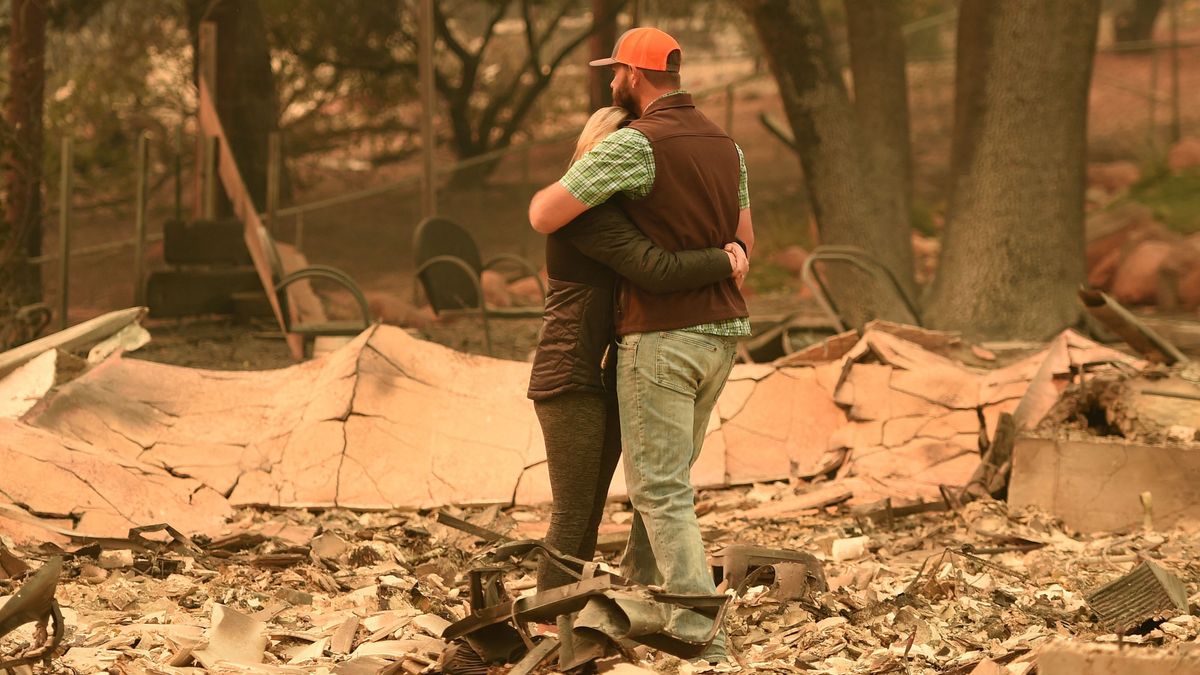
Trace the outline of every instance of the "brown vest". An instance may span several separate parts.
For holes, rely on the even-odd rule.
[[[621,205],[636,225],[660,247],[672,251],[724,246],[734,240],[739,216],[739,160],[734,142],[721,129],[695,108],[691,94],[676,94],[660,99],[647,108],[642,117],[628,125],[646,136],[652,145],[655,164],[655,182],[649,195],[641,199],[622,198]],[[749,316],[745,302],[733,279],[701,288],[674,293],[652,294],[626,282],[622,283],[616,322],[618,334],[672,330],[722,320]]]

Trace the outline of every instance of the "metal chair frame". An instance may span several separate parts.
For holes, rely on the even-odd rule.
[[[900,298],[917,326],[922,326],[921,315],[915,304],[909,297],[892,271],[864,250],[853,246],[826,245],[816,247],[805,261],[802,270],[802,281],[812,292],[817,301],[837,326],[840,332],[849,328],[842,318],[825,282],[814,269],[816,262],[827,262],[848,264],[870,275],[876,279],[886,279]]]
[[[544,304],[546,296],[545,285],[535,269],[523,258],[510,254],[500,254],[481,264],[477,271],[467,260],[457,256],[445,254],[431,257],[420,263],[415,272],[418,284],[426,289],[426,294],[434,311],[438,315],[460,311],[477,313],[482,323],[488,355],[493,355],[493,346],[489,318],[540,318],[544,312],[543,308],[527,308],[511,310],[487,307],[480,278],[483,271],[491,269],[500,263],[511,263],[517,266],[523,274],[519,278],[531,277],[536,281]],[[460,307],[440,306],[421,275],[438,265],[449,265],[462,271],[473,287],[477,303],[470,303],[458,297]],[[429,217],[419,223],[414,233],[414,251],[419,251],[419,243],[426,229],[436,222],[443,221],[462,227],[442,217]],[[470,243],[474,246],[474,240],[470,237]]]
[[[353,279],[344,271],[328,265],[311,265],[289,274],[285,274],[273,239],[264,227],[259,229],[259,236],[270,265],[274,290],[282,312],[285,332],[308,336],[338,336],[355,335],[369,327],[372,321],[368,304],[361,290]],[[335,283],[350,292],[360,312],[362,324],[351,326],[343,324],[293,324],[287,297],[287,289],[296,282],[313,278],[325,279]]]

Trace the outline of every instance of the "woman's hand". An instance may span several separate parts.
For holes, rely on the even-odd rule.
[[[730,243],[724,246],[724,250],[729,257],[732,270],[732,276],[736,283],[738,288],[741,289],[749,269],[749,260],[741,246],[736,243]]]

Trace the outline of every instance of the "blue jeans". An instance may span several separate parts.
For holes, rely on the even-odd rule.
[[[619,341],[617,381],[626,481],[635,514],[628,544],[622,559],[622,574],[639,583],[663,586],[667,592],[682,594],[715,594],[715,588],[694,508],[694,494],[689,471],[699,456],[711,413],[733,366],[737,339],[677,330],[625,335]],[[690,612],[680,612],[668,628],[685,639],[700,639],[711,630],[712,623]],[[718,635],[709,653],[724,654],[724,633]]]

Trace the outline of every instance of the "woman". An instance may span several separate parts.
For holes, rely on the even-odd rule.
[[[656,246],[611,202],[588,210],[547,238],[546,257],[549,287],[541,339],[535,353],[529,392],[544,435],[554,505],[545,542],[562,553],[590,561],[594,555],[598,529],[612,476],[621,451],[620,429],[613,373],[616,353],[608,353],[614,337],[613,302],[620,277],[650,292],[663,293],[705,286],[745,272],[744,257],[734,243],[722,250],[714,248],[673,253]],[[629,120],[623,108],[609,107],[594,112],[579,137],[572,163]],[[539,592],[576,580],[544,559],[538,573]]]

